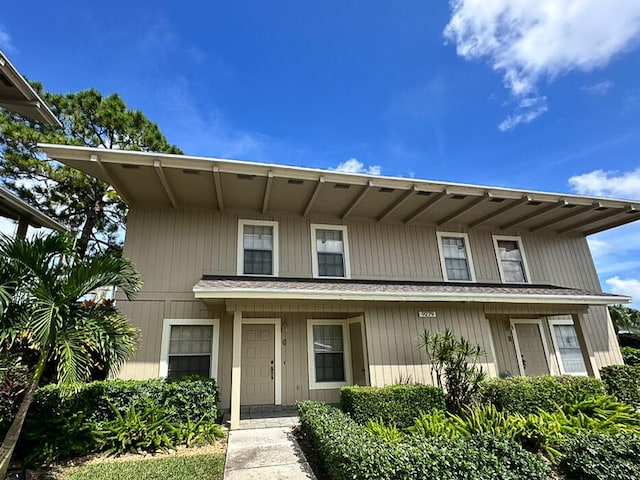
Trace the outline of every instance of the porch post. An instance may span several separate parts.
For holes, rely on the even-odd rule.
[[[231,430],[239,428],[240,422],[240,404],[241,382],[241,359],[242,325],[242,311],[235,310],[233,314],[233,354],[232,367],[231,390],[231,405],[230,426]]]
[[[574,327],[575,328],[579,343],[583,356],[588,375],[596,378],[600,378],[599,370],[596,363],[593,349],[589,338],[584,331],[584,315],[581,313],[576,313],[572,315]]]

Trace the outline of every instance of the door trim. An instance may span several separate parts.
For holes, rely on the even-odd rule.
[[[361,315],[356,317],[352,317],[347,320],[348,325],[360,322],[361,330],[362,347],[363,355],[363,360],[365,367],[365,375],[366,385],[370,385],[370,381],[369,364],[368,356],[367,341],[365,329],[365,324],[364,317],[365,316]]]
[[[274,386],[275,392],[274,405],[282,405],[282,361],[281,357],[282,351],[281,345],[282,345],[281,318],[242,318],[242,325],[249,324],[270,325],[274,325],[274,359],[275,373]]]
[[[516,329],[516,324],[537,324],[541,339],[545,357],[549,372],[552,376],[554,373],[552,366],[549,350],[547,343],[546,336],[544,332],[543,323],[543,319],[510,319],[510,322],[518,364],[521,376],[526,376],[522,360],[519,342]]]

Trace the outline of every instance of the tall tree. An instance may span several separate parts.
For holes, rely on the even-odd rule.
[[[54,365],[54,378],[59,384],[72,387],[90,378],[94,359],[102,358],[108,374],[114,374],[135,349],[137,333],[111,303],[97,303],[82,301],[89,293],[106,286],[117,286],[130,300],[140,288],[140,277],[130,261],[116,255],[99,255],[83,257],[77,252],[75,239],[67,234],[56,233],[46,237],[37,237],[33,240],[13,239],[4,236],[0,237],[0,285],[3,285],[3,307],[0,317],[0,356],[9,356],[14,349],[32,351],[34,360],[31,366],[31,379],[19,408],[0,448],[0,479],[5,478],[9,464],[35,391],[48,365]]]
[[[617,328],[624,327],[640,327],[640,311],[624,305],[613,305],[608,307],[611,318],[612,321]]]
[[[91,89],[65,95],[45,92],[40,84],[34,83],[34,87],[62,123],[62,128],[47,127],[8,111],[0,110],[0,173],[7,187],[15,191],[20,197],[71,228],[79,235],[78,250],[83,256],[89,247],[99,250],[119,245],[118,238],[126,218],[127,206],[111,186],[102,181],[84,174],[72,168],[46,159],[45,155],[37,148],[37,143],[56,143],[109,149],[151,151],[178,154],[182,153],[177,147],[169,143],[156,124],[147,119],[142,112],[129,109],[121,98],[115,93],[105,97],[95,89]]]

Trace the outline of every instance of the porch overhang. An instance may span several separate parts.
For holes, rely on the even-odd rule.
[[[193,288],[195,298],[203,300],[244,299],[330,301],[412,302],[451,302],[573,305],[610,305],[630,302],[630,297],[550,285],[463,283],[437,282],[349,280],[294,278],[216,276],[204,276]]]

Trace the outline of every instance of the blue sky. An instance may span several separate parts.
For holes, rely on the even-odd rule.
[[[139,109],[160,125],[167,138],[188,153],[323,168],[337,168],[417,178],[640,199],[640,3],[636,0],[467,0],[451,1],[261,1],[47,2],[4,0],[0,18],[0,46],[25,76],[42,82],[49,91],[68,92],[94,87],[105,94],[118,92],[131,108]],[[630,225],[589,238],[604,289],[640,297],[640,226]]]

